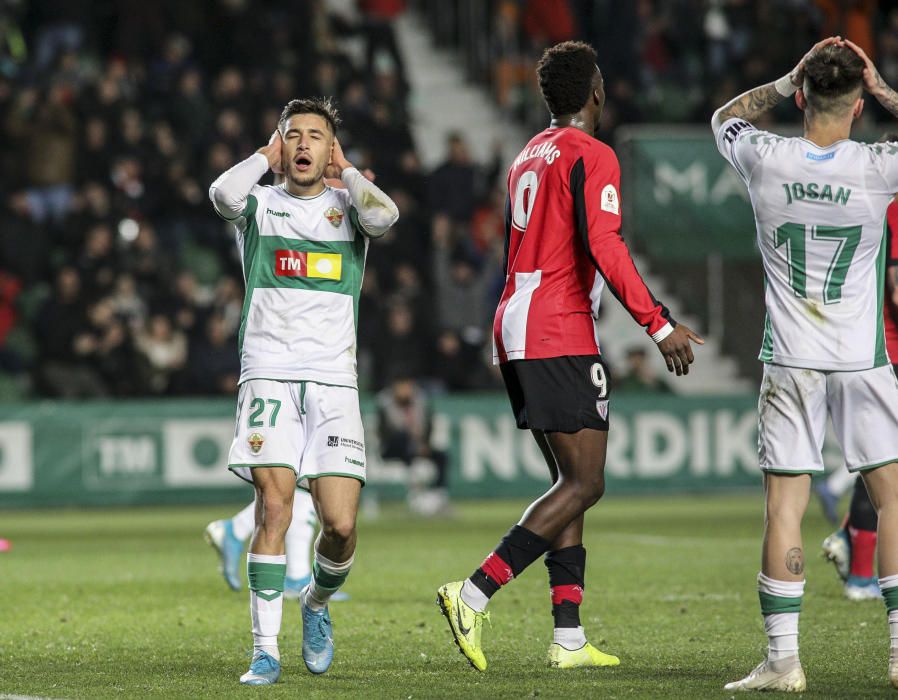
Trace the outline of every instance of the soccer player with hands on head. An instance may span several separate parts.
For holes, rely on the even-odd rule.
[[[758,592],[768,640],[768,657],[744,678],[724,686],[729,691],[764,690],[803,692],[807,683],[798,652],[798,621],[805,584],[801,523],[809,498],[812,474],[824,471],[821,450],[828,415],[832,421],[848,470],[861,474],[878,513],[879,585],[888,610],[891,644],[888,679],[898,688],[898,384],[886,351],[883,328],[884,222],[887,208],[898,190],[898,144],[864,144],[850,140],[852,125],[864,109],[863,90],[872,95],[893,115],[898,117],[898,94],[886,85],[873,64],[859,47],[847,39],[832,36],[816,44],[786,76],[742,94],[715,111],[711,124],[719,150],[748,186],[755,216],[757,240],[765,271],[767,320],[759,359],[765,363],[759,405],[759,463],[764,475],[766,514]],[[804,118],[804,137],[784,138],[756,128],[751,122],[792,95]]]
[[[349,575],[356,544],[356,515],[366,468],[364,436],[359,407],[356,360],[358,303],[369,239],[383,235],[398,219],[397,205],[347,161],[335,137],[340,118],[329,99],[293,100],[285,106],[270,142],[220,176],[209,191],[217,214],[234,225],[247,287],[239,334],[241,366],[236,429],[228,460],[231,471],[253,484],[256,491],[255,529],[247,558],[254,651],[249,671],[240,678],[245,685],[275,684],[281,674],[278,636],[281,624],[286,571],[285,534],[290,524],[296,486],[310,491],[322,530],[315,544],[312,580],[301,593],[303,641],[302,655],[309,672],[324,673],[333,661],[334,645],[328,602]],[[262,187],[257,183],[270,170],[285,177],[282,184]],[[338,177],[346,189],[329,186],[327,176]]]
[[[506,284],[494,319],[495,362],[499,364],[519,429],[530,429],[544,456],[554,485],[533,503],[468,579],[440,586],[437,599],[457,646],[475,668],[485,671],[487,663],[480,641],[489,598],[544,554],[552,600],[554,639],[548,650],[548,665],[557,668],[618,665],[619,659],[588,644],[578,613],[585,586],[586,552],[582,544],[584,513],[603,496],[611,384],[607,366],[600,353],[596,323],[601,292],[606,285],[657,345],[672,372],[686,375],[694,358],[690,342],[704,343],[692,330],[674,321],[665,307],[653,297],[635,267],[621,235],[620,170],[613,150],[595,138],[605,103],[604,85],[593,48],[581,42],[564,42],[545,51],[537,69],[540,86],[551,115],[551,125],[532,139],[509,168],[506,208]]]

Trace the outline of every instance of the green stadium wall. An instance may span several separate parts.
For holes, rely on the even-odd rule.
[[[244,501],[251,497],[250,487],[227,471],[225,464],[233,432],[234,403],[228,400],[160,400],[139,402],[42,402],[0,405],[0,507],[83,506]],[[759,485],[756,451],[756,396],[713,397],[633,396],[614,397],[606,474],[610,493],[665,493],[735,489]],[[450,495],[460,498],[528,497],[543,492],[548,479],[540,453],[529,433],[517,430],[504,395],[444,397],[435,401],[434,443],[450,451]],[[404,465],[384,462],[377,457],[373,402],[362,402],[368,435],[369,480],[365,491],[387,499],[405,495],[408,471]]]

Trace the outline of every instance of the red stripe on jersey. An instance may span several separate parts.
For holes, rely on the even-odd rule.
[[[568,601],[578,605],[582,604],[583,594],[583,590],[581,586],[575,584],[571,585],[563,585],[555,586],[551,588],[552,605],[559,605],[564,601]]]
[[[634,318],[652,335],[671,321],[666,308],[654,299],[636,269],[620,233],[619,163],[611,148],[573,127],[548,129],[535,136],[516,159],[509,171],[506,210],[506,283],[494,320],[494,342],[497,362],[599,353],[596,322],[602,278]]]
[[[513,572],[510,566],[500,557],[495,552],[491,552],[482,563],[480,567],[488,577],[500,586],[507,584],[513,577]]]
[[[888,356],[893,364],[898,364],[898,308],[890,293],[887,285],[884,295],[884,322],[885,338]],[[898,203],[893,201],[887,209],[887,231],[885,244],[887,248],[886,253],[886,274],[890,274],[890,267],[898,265]]]

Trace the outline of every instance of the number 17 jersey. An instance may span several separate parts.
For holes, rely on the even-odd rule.
[[[823,148],[803,138],[786,138],[762,131],[741,119],[729,119],[717,132],[717,148],[748,186],[756,223],[756,233],[765,273],[765,300],[767,315],[759,359],[766,363],[819,370],[852,371],[871,369],[888,363],[883,326],[885,212],[898,188],[898,143],[864,144],[845,139]]]

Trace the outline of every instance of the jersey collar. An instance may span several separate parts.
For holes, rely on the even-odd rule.
[[[285,184],[278,185],[279,189],[289,196],[296,199],[305,200],[313,200],[318,198],[329,192],[332,188],[326,184],[324,190],[318,194],[313,196],[304,196],[294,195],[287,190]]]

